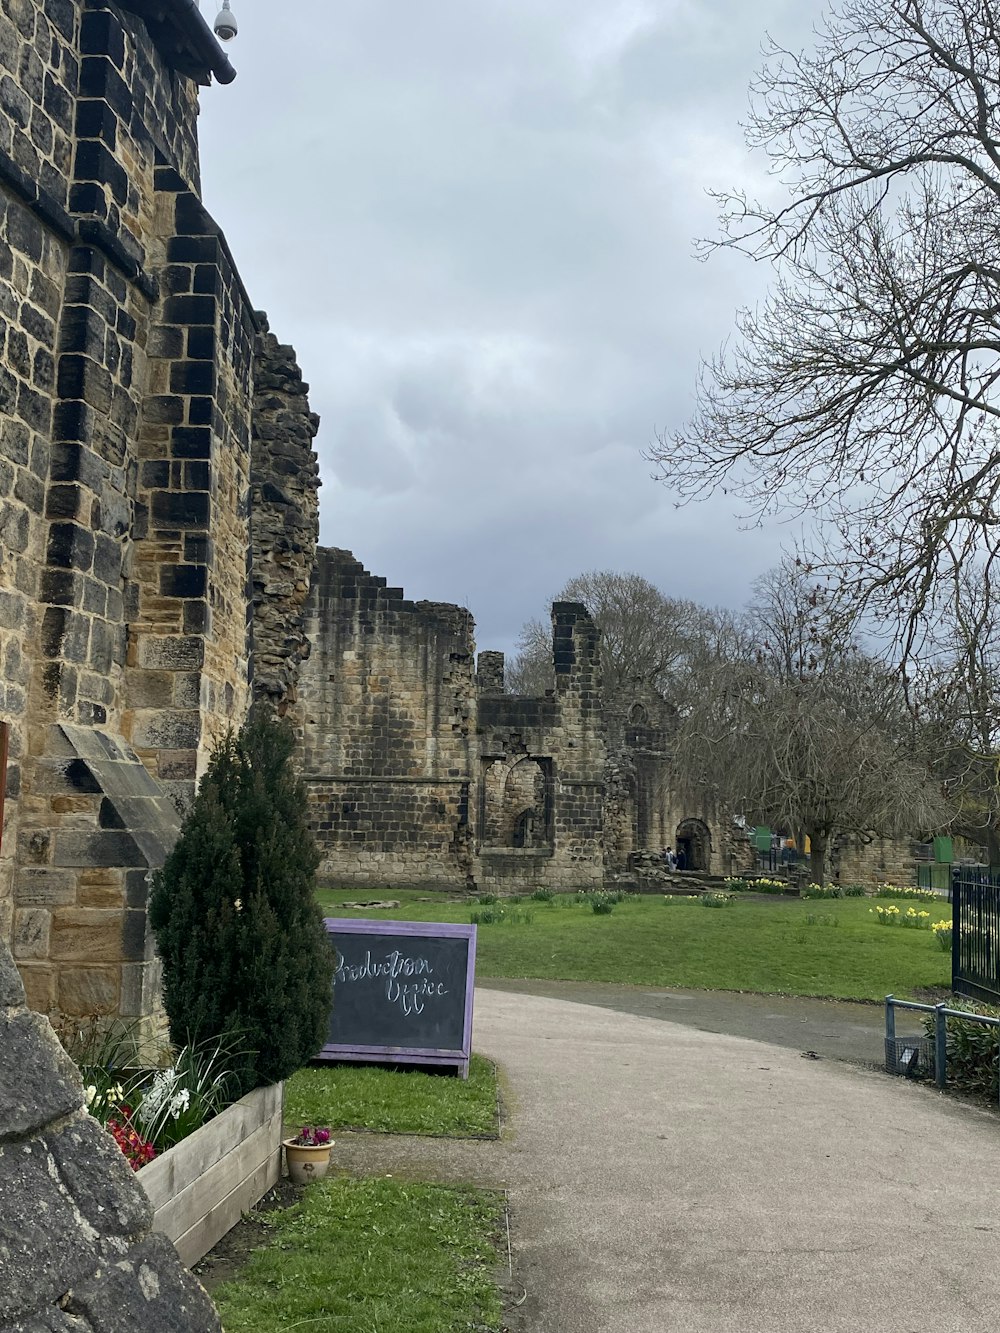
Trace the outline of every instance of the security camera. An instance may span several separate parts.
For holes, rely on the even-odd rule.
[[[214,32],[221,41],[228,42],[237,37],[238,29],[237,21],[230,7],[230,0],[223,0],[222,8],[215,19],[214,26]]]

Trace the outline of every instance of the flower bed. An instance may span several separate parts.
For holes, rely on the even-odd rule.
[[[166,1235],[174,1244],[183,1262],[190,1268],[278,1181],[280,1174],[284,1083],[249,1093],[137,1172],[137,1177],[154,1207],[153,1230]]]

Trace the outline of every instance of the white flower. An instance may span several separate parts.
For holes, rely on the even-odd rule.
[[[156,1074],[143,1098],[139,1112],[139,1117],[142,1122],[146,1123],[154,1118],[163,1106],[173,1097],[177,1081],[177,1072],[175,1068],[171,1067]]]
[[[97,1096],[98,1090],[96,1085],[89,1085],[85,1090],[86,1102],[89,1108],[93,1103]]]
[[[187,1089],[182,1089],[175,1094],[171,1100],[170,1105],[170,1109],[173,1119],[178,1119],[182,1113],[188,1110],[190,1103],[190,1091]]]

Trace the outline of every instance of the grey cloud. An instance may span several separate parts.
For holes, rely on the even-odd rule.
[[[703,266],[692,258],[692,239],[714,227],[705,187],[762,172],[747,162],[737,125],[765,26],[804,39],[818,4],[770,0],[749,7],[731,0],[425,0],[419,5],[377,0],[299,0],[293,5],[239,0],[238,81],[204,98],[202,124],[206,201],[223,223],[255,300],[267,308],[278,335],[295,343],[323,425],[318,444],[324,478],[322,534],[415,595],[469,602],[484,642],[509,647],[520,623],[572,574],[591,567],[635,568],[677,595],[736,605],[757,573],[775,561],[786,531],[740,533],[724,499],[678,511],[641,456],[655,429],[678,427],[690,410],[698,360],[729,333],[735,304],[758,299],[765,274],[729,256]]]

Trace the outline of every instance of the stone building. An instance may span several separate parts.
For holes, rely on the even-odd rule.
[[[302,614],[317,536],[316,423],[291,349],[280,345],[250,302],[221,230],[201,203],[196,129],[199,85],[230,82],[235,74],[195,4],[126,0],[0,0],[0,660],[3,666],[0,725],[7,756],[0,867],[0,938],[10,942],[32,1006],[44,1013],[147,1015],[156,1008],[159,978],[146,928],[147,873],[162,862],[215,737],[244,719],[254,687],[282,710],[293,696],[304,645]]]

